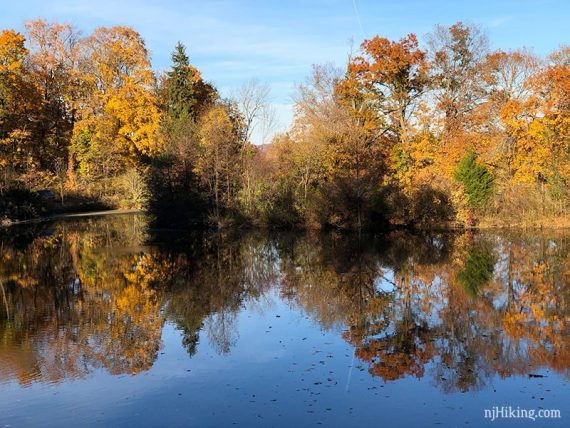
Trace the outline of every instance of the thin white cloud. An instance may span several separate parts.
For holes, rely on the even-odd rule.
[[[486,27],[491,28],[497,28],[502,26],[512,21],[513,17],[511,16],[503,16],[501,17],[495,17],[488,20],[484,23]]]

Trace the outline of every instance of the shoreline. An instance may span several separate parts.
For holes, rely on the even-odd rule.
[[[134,214],[145,214],[145,211],[137,209],[114,209],[112,210],[105,210],[89,211],[77,213],[71,213],[55,214],[50,216],[42,217],[26,220],[22,220],[10,221],[6,223],[0,223],[0,227],[8,228],[12,226],[40,223],[71,218],[89,217],[96,216],[121,215]]]
[[[518,222],[511,222],[507,224],[503,224],[499,221],[493,220],[483,220],[480,225],[474,226],[463,226],[456,223],[444,224],[446,223],[435,224],[432,226],[417,227],[402,225],[394,225],[384,231],[403,229],[420,232],[450,232],[473,231],[512,230],[570,230],[570,219],[562,218],[540,220],[534,223]],[[116,215],[147,214],[146,210],[138,209],[111,209],[109,210],[100,210],[54,214],[48,216],[25,220],[20,220],[0,222],[0,228],[6,228],[29,224],[34,224],[73,218],[94,217]],[[252,225],[246,225],[238,227],[227,226],[219,230],[245,229],[258,230],[275,230],[269,225],[258,226]],[[329,228],[324,227],[316,230],[335,230],[345,232],[358,232],[358,230]],[[314,229],[303,227],[294,227],[289,230],[309,231]],[[360,232],[379,232],[372,230],[363,230]],[[187,230],[184,228],[176,230]]]

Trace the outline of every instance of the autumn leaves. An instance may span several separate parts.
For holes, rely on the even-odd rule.
[[[334,197],[336,189],[342,189],[342,194],[323,217],[324,223],[348,227],[371,225],[373,216],[385,215],[393,222],[432,224],[457,220],[468,224],[496,221],[508,217],[510,224],[529,218],[563,217],[568,215],[569,190],[570,140],[568,133],[569,67],[567,46],[543,60],[526,50],[490,52],[485,35],[475,26],[458,23],[449,27],[437,26],[426,38],[425,48],[412,33],[396,42],[379,36],[363,41],[360,52],[350,59],[346,70],[333,70],[318,66],[309,85],[301,86],[296,119],[288,138],[294,140],[293,151],[312,154],[299,162],[298,183],[312,182],[311,191],[302,190],[304,200],[322,191]],[[469,156],[476,156],[478,164],[470,171],[456,172],[461,162],[469,164]],[[342,200],[352,200],[352,212],[343,212]],[[484,177],[468,183],[455,177],[478,176]],[[384,198],[384,207],[373,206],[371,200]],[[474,187],[485,188],[484,194],[469,194]],[[518,200],[523,194],[527,202],[523,208]],[[363,178],[368,177],[370,182],[363,188]],[[314,161],[315,153],[321,153],[320,160]],[[284,154],[291,150],[282,143]],[[313,149],[301,149],[306,144]]]
[[[426,226],[457,221],[471,224],[488,222],[567,218],[570,205],[570,53],[566,46],[543,60],[527,50],[490,52],[486,37],[477,27],[458,23],[449,27],[437,26],[423,44],[413,33],[396,41],[377,36],[365,41],[344,69],[317,65],[307,82],[297,87],[294,124],[262,150],[251,144],[251,128],[265,109],[264,86],[241,92],[247,99],[222,99],[214,87],[204,81],[180,43],[176,46],[168,73],[154,73],[144,41],[136,31],[126,27],[98,28],[86,37],[70,25],[37,21],[27,22],[25,35],[7,29],[0,34],[0,144],[1,191],[19,186],[30,190],[51,187],[70,192],[87,194],[118,206],[145,206],[158,217],[177,213],[184,224],[243,224],[273,226],[361,228],[385,227],[388,223]],[[465,183],[456,179],[458,164],[472,152],[492,185],[481,202],[473,205]],[[252,101],[257,107],[246,111]]]
[[[10,79],[3,79],[2,104],[10,103],[10,110],[1,112],[2,122],[0,158],[5,169],[10,171],[13,181],[4,180],[3,187],[22,186],[33,188],[50,187],[63,179],[67,190],[102,195],[111,193],[115,180],[143,158],[159,153],[159,145],[155,137],[160,121],[159,105],[155,89],[155,78],[144,42],[138,33],[128,27],[99,28],[85,38],[70,24],[47,23],[44,19],[25,23],[26,37],[11,30],[4,30],[0,41],[2,62],[5,66],[0,73]],[[59,177],[55,165],[66,164],[67,176]]]

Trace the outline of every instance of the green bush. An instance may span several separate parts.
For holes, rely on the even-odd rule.
[[[464,190],[467,197],[467,201],[471,208],[478,208],[484,206],[492,194],[494,179],[492,174],[486,166],[478,162],[476,152],[470,151],[459,162],[454,172],[454,178],[463,185]]]

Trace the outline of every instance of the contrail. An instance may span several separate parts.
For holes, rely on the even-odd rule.
[[[351,377],[354,365],[354,361],[356,352],[356,346],[355,348],[352,357],[351,364],[349,368],[348,376],[347,377],[347,381],[345,389],[345,392],[348,392],[351,380]]]
[[[365,35],[360,17],[360,15],[357,7],[356,0],[353,0],[353,5],[355,14],[362,34],[363,39],[365,36]]]

